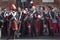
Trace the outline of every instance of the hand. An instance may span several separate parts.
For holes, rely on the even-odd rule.
[[[32,14],[30,17],[33,18]]]
[[[0,20],[1,22],[5,22],[2,20]]]
[[[33,18],[33,15],[31,13],[30,17]]]

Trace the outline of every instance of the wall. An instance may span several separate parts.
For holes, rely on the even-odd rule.
[[[33,0],[36,5],[42,4],[46,5],[47,4],[53,4],[57,6],[59,9],[60,7],[60,0],[55,0],[54,3],[42,3],[42,0]],[[16,3],[14,1],[16,0],[10,0],[6,3],[8,4],[5,3],[6,5],[11,3]],[[0,5],[4,4],[2,2],[2,0],[0,0]]]
[[[34,1],[36,5],[43,4],[43,5],[52,4],[56,6],[60,9],[60,0],[54,0],[54,3],[43,3],[42,0],[32,0]]]
[[[10,2],[11,3],[14,3],[15,0],[10,0],[6,1],[0,0],[0,7],[4,8],[2,9],[9,7]]]

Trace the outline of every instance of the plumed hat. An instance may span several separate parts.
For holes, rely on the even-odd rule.
[[[14,4],[10,4],[10,10],[15,10],[16,8],[16,6]]]

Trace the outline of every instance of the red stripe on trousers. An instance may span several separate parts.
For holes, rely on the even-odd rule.
[[[59,30],[60,32],[60,20],[58,23]]]
[[[36,35],[39,36],[40,34],[40,20],[36,20],[36,27],[35,25]]]
[[[52,26],[52,20],[50,20],[52,19],[48,20],[50,25],[50,30]]]
[[[56,32],[56,28],[57,24],[55,23],[53,24],[54,30],[54,34]]]

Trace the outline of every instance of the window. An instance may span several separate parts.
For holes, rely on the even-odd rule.
[[[4,1],[9,1],[7,0],[1,0]]]
[[[54,0],[42,0],[42,2],[54,2]]]
[[[21,2],[26,2],[26,0],[21,0]]]

